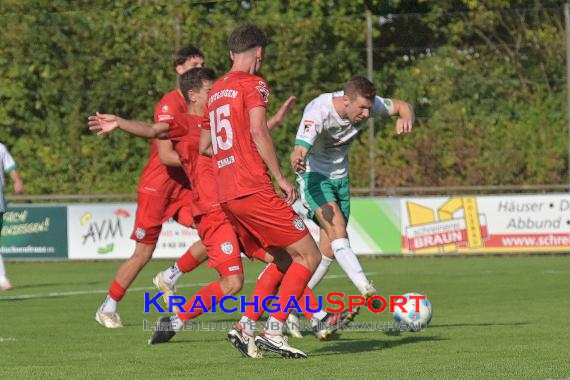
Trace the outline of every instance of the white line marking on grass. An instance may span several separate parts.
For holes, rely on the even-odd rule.
[[[10,337],[0,337],[0,343],[12,341],[16,341],[16,338]]]
[[[542,273],[545,274],[563,274],[568,273],[568,271],[556,270],[543,270]]]
[[[0,297],[0,301],[22,300],[42,298],[59,297],[66,297],[99,294],[107,294],[108,289],[98,289],[94,290],[73,291],[65,292],[55,292],[19,295],[15,296],[6,296]],[[201,283],[177,285],[177,288],[191,288],[196,287],[200,288],[210,283]],[[137,291],[156,290],[156,287],[152,286],[145,287],[135,287],[127,289],[130,291]],[[339,275],[328,275],[322,280],[330,280],[348,277],[344,274]],[[379,274],[379,272],[366,272],[365,274],[369,276]],[[244,281],[245,284],[251,284],[257,281]]]

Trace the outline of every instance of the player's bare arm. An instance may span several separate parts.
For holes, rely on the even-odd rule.
[[[166,123],[161,123],[150,125],[140,121],[131,121],[112,114],[104,114],[96,113],[96,115],[88,117],[88,121],[89,129],[98,135],[109,133],[118,128],[123,130],[128,133],[137,136],[150,139],[155,138],[160,138],[165,137],[170,125]]]
[[[182,167],[179,156],[175,149],[171,140],[159,139],[157,142],[157,148],[160,161],[163,165],[174,167]]]
[[[396,130],[397,134],[407,133],[411,132],[415,118],[415,115],[412,107],[409,103],[396,99],[392,99],[393,103],[393,111],[390,115],[398,115],[399,117],[396,123]]]
[[[249,111],[250,119],[250,131],[252,138],[261,157],[267,166],[270,172],[276,180],[278,185],[285,195],[285,199],[288,204],[292,204],[297,199],[297,195],[295,187],[285,179],[282,174],[276,154],[275,148],[266,122],[265,115],[266,111],[264,107],[255,107]]]
[[[299,145],[295,145],[294,149],[290,156],[292,168],[298,173],[300,174],[304,173],[306,169],[306,165],[305,161],[307,156],[309,152],[309,149],[303,146]]]
[[[10,172],[10,176],[14,183],[14,191],[16,194],[20,194],[24,191],[24,187],[23,182],[17,170],[14,170]]]
[[[199,144],[199,151],[201,155],[209,157],[212,157],[212,151],[211,147],[212,143],[211,138],[211,132],[207,130],[203,129],[201,132]]]
[[[273,117],[269,119],[267,123],[267,127],[271,130],[275,127],[282,123],[282,122],[297,100],[295,96],[290,96],[282,105],[278,111]]]

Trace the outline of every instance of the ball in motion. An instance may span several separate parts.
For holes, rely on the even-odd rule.
[[[403,295],[407,300],[405,306],[406,312],[404,312],[398,307],[395,308],[393,315],[395,322],[405,331],[419,331],[427,328],[432,318],[432,305],[428,298],[424,294],[416,293],[407,293]],[[425,299],[420,299],[418,311],[416,311],[416,303],[419,300],[409,297],[412,296],[425,296]]]

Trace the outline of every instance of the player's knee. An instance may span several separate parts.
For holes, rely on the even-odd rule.
[[[208,258],[207,254],[207,250],[205,246],[201,240],[192,245],[190,248],[193,257],[197,260],[201,262],[206,260]]]
[[[242,289],[244,280],[242,275],[234,275],[232,276],[225,277],[220,280],[220,284],[222,292],[226,295],[233,295],[237,293]]]
[[[141,244],[137,244],[135,251],[133,255],[133,259],[139,262],[146,264],[152,257],[152,255],[154,251],[154,245]]]
[[[312,271],[314,272],[320,263],[322,257],[320,253],[317,255],[308,255],[306,258],[307,268]]]

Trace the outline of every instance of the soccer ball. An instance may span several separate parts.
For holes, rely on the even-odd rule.
[[[399,307],[395,308],[393,315],[395,321],[398,325],[401,328],[405,331],[418,331],[427,327],[432,318],[432,307],[428,298],[419,300],[419,312],[416,312],[416,299],[410,299],[410,296],[424,295],[419,293],[407,293],[403,295],[408,300],[405,306],[406,312],[404,313]]]

